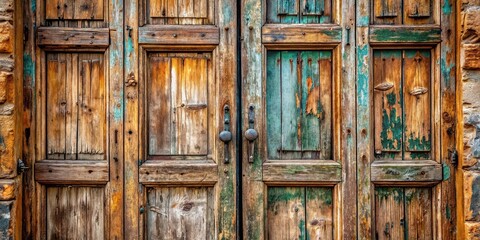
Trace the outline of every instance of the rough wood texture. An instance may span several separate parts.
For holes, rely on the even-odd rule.
[[[147,26],[139,28],[139,42],[142,44],[178,44],[201,45],[219,45],[219,28],[212,26],[187,26]]]
[[[213,13],[215,2],[211,0],[199,0],[195,1],[187,0],[147,0],[148,17],[147,21],[152,24],[178,24],[182,25],[191,24],[205,25],[213,23]]]
[[[84,28],[80,29],[76,28],[69,28],[47,27],[40,27],[37,32],[37,44],[42,47],[49,49],[60,49],[81,50],[100,49],[104,49],[108,48],[110,41],[109,31],[108,28]]]
[[[268,0],[266,3],[267,7],[266,9],[267,23],[327,23],[331,22],[332,12],[332,0]]]
[[[379,187],[375,189],[375,219],[376,223],[375,230],[375,239],[434,239],[433,229],[433,223],[432,192],[431,188],[410,188],[388,187]]]
[[[45,0],[46,14],[46,19],[57,20],[57,19],[64,20],[102,20],[104,12],[104,0]]]
[[[45,184],[103,184],[109,181],[108,163],[104,161],[66,160],[54,160],[43,160],[45,161],[40,161],[35,164],[35,181]]]
[[[204,185],[210,185],[215,184],[218,180],[218,172],[217,165],[212,161],[161,161],[153,160],[143,163],[139,170],[139,181],[144,184],[181,184]]]
[[[332,80],[331,51],[282,51],[278,52],[269,52],[267,59],[267,66],[272,67],[266,71],[267,93],[266,98],[267,104],[267,135],[267,145],[269,150],[268,157],[275,159],[332,159],[332,141],[332,94],[331,90]]]
[[[316,44],[331,45],[337,45],[342,39],[342,35],[341,28],[337,25],[324,25],[314,26],[306,24],[296,25],[294,26],[286,24],[267,24],[262,27],[262,44],[276,46],[279,44],[297,45],[312,45]]]
[[[47,85],[47,134],[46,139],[48,143],[47,152],[47,159],[105,159],[106,131],[106,113],[105,109],[106,101],[106,84],[104,74],[103,54],[65,54],[61,53],[55,54],[48,54]]]
[[[104,189],[92,187],[48,187],[46,191],[46,196],[47,200],[46,209],[47,234],[46,239],[84,239],[89,240],[106,239],[105,234],[105,210],[104,206],[105,202]]]
[[[309,187],[268,187],[267,208],[268,239],[333,239],[333,192],[331,188]]]
[[[269,161],[263,164],[263,180],[270,183],[295,184],[301,183],[304,184],[315,184],[334,185],[342,180],[341,167],[339,163],[332,161],[280,161]]]
[[[389,45],[398,43],[399,44],[406,44],[413,45],[421,43],[428,44],[437,44],[441,42],[441,29],[437,26],[427,26],[429,27],[421,26],[371,26],[369,32],[370,30],[370,43],[376,45]]]
[[[442,166],[436,162],[431,160],[415,161],[378,161],[378,160],[371,164],[371,181],[377,184],[388,185],[403,185],[428,184],[433,185],[443,180],[443,175]]]
[[[214,202],[211,201],[213,192],[210,188],[202,187],[171,187],[169,188],[148,188],[147,193],[147,217],[147,239],[210,239],[215,238],[214,222]]]
[[[207,125],[209,121],[208,112],[209,106],[207,96],[208,88],[209,77],[212,70],[211,58],[211,54],[151,54],[149,57],[150,71],[147,88],[148,92],[147,100],[148,106],[148,143],[149,155],[206,155],[208,147],[208,137],[209,129]]]

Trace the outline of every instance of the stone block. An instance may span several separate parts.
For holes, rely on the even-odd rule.
[[[13,234],[14,236],[14,232],[13,228],[15,225],[14,220],[15,218],[14,201],[4,201],[0,202],[0,239],[14,239]]]
[[[0,52],[10,53],[13,51],[14,43],[14,31],[13,27],[11,23],[7,21],[5,21],[0,23]]]
[[[460,58],[461,63],[461,67],[464,69],[480,69],[480,44],[464,44],[462,45],[461,54],[461,60]],[[480,24],[480,17],[479,19],[478,18]]]
[[[463,31],[462,32],[462,41],[465,43],[480,43],[480,6],[475,6],[473,7],[469,7],[461,14],[463,15],[462,20]]]
[[[14,157],[14,145],[15,141],[14,128],[14,116],[12,115],[5,116],[0,114],[0,174],[0,178],[7,178],[14,177],[16,170],[16,161]]]
[[[465,204],[464,207],[465,221],[480,221],[480,173],[472,171],[465,171],[464,176],[464,200]]]
[[[480,240],[480,223],[478,222],[467,222],[465,225],[465,239],[468,240]]]

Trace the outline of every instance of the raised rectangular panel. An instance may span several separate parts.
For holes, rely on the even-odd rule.
[[[47,187],[46,194],[46,239],[83,239],[90,240],[105,239],[105,199],[104,188],[96,187]]]
[[[267,92],[266,96],[267,108],[267,124],[268,158],[273,159],[332,159],[332,62],[330,51],[269,51],[267,58]]]
[[[48,53],[46,74],[47,78],[46,100],[47,144],[47,159],[67,159],[100,160],[105,159],[106,131],[106,84],[103,54],[83,53]]]
[[[45,0],[46,14],[46,19],[49,20],[103,20],[104,8],[104,0]]]
[[[213,0],[147,0],[149,20],[151,24],[181,24],[179,25],[188,24],[213,24],[213,14],[214,4]]]
[[[393,24],[397,25],[402,23],[402,0],[373,0],[374,22],[374,24]]]
[[[196,240],[211,239],[215,237],[215,220],[214,211],[215,207],[213,187],[155,187],[147,189],[146,218],[146,225],[147,239],[192,239]]]
[[[210,53],[153,53],[148,56],[149,66],[147,87],[148,129],[148,155],[207,155],[208,148],[209,116],[208,118],[209,106],[208,98],[209,86],[214,82],[211,78],[212,71],[212,62]]]

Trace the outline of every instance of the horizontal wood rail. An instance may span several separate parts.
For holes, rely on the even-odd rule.
[[[173,185],[177,184],[188,185],[210,186],[215,184],[218,180],[218,167],[216,163],[211,160],[193,160],[179,161],[171,160],[173,161],[148,160],[140,166],[139,175],[139,181],[144,184],[162,184]]]
[[[72,50],[72,49],[80,51],[91,50],[104,50],[108,48],[109,44],[109,28],[76,28],[54,27],[41,27],[37,29],[38,41],[38,45],[41,47],[54,50]]]
[[[427,45],[437,44],[441,42],[441,31],[440,26],[433,25],[411,26],[380,26],[370,25],[370,43],[373,45],[405,44],[429,44]]]
[[[78,185],[87,184],[106,184],[109,180],[108,162],[105,160],[43,160],[35,163],[35,180],[43,184],[74,184]]]
[[[428,185],[434,185],[443,180],[442,165],[432,160],[401,160],[393,161],[374,161],[371,166],[371,178],[374,183],[378,185],[401,185],[408,186],[417,185],[421,186]]]
[[[342,40],[342,28],[338,25],[310,24],[267,24],[262,27],[262,43],[267,46],[272,45],[272,46],[283,45],[310,45],[337,46]]]
[[[220,39],[219,28],[215,26],[211,25],[182,25],[168,26],[156,25],[154,26],[145,26],[139,28],[139,44],[145,45],[146,44],[175,44],[198,45],[218,45]]]
[[[332,186],[342,181],[342,171],[340,163],[330,160],[311,160],[307,161],[301,160],[276,160],[274,161],[268,161],[263,164],[263,179],[267,184],[272,185],[278,184],[283,185],[319,185]]]

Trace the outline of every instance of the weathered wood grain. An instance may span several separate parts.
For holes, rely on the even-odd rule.
[[[210,0],[200,0],[196,1],[188,0],[150,0],[148,3],[148,16],[150,23],[155,24],[203,24],[211,24],[212,22],[213,15],[211,10],[214,8],[214,2]]]
[[[397,0],[373,0],[373,10],[374,16],[372,16],[374,24],[383,24],[398,25],[402,23],[402,2]]]
[[[210,26],[206,25],[202,26],[192,26],[186,25],[184,26],[145,26],[139,28],[139,43],[144,44],[177,44],[200,45],[219,45],[219,28],[214,26]]]
[[[65,28],[53,27],[40,27],[37,31],[37,44],[42,47],[49,49],[71,49],[82,50],[82,48],[89,49],[104,49],[108,48],[110,41],[110,36],[108,28],[71,28],[63,27]]]
[[[334,222],[333,213],[333,207],[334,201],[332,188],[311,187],[307,187],[305,191],[306,197],[305,195],[306,217],[306,239],[322,239],[329,240],[333,239]]]
[[[395,239],[405,239],[405,228],[404,199],[404,188],[383,187],[375,188],[375,239],[388,239],[386,240]]]
[[[46,194],[47,201],[46,208],[47,234],[46,239],[106,239],[105,234],[105,215],[106,213],[104,205],[105,201],[104,189],[95,187],[48,187]]]
[[[53,20],[103,20],[104,8],[105,0],[45,0],[46,12],[46,19]]]
[[[417,184],[424,185],[434,185],[443,180],[442,166],[434,161],[430,160],[412,161],[382,161],[378,160],[371,164],[371,181],[377,184],[388,185],[413,185]]]
[[[267,232],[268,236],[267,239],[305,239],[306,234],[305,223],[305,188],[299,187],[268,187],[267,204]]]
[[[429,26],[371,26],[369,32],[370,30],[369,40],[372,45],[380,45],[403,44],[414,45],[419,43],[432,45],[437,44],[441,42],[441,29],[436,25],[431,25]]]
[[[280,24],[267,24],[262,27],[262,43],[268,46],[276,46],[280,44],[291,45],[306,45],[321,44],[327,46],[336,45],[341,42],[342,36],[341,27],[337,25],[316,25],[300,24],[296,25]]]
[[[421,240],[434,239],[433,225],[434,221],[432,212],[433,213],[432,190],[431,188],[405,188],[404,192],[405,196],[405,216],[406,222],[405,226],[406,232],[406,239],[417,239]]]
[[[433,88],[431,81],[431,62],[430,51],[426,50],[407,50],[404,54],[404,88],[403,92],[404,100],[404,135],[405,143],[404,147],[405,153],[405,159],[429,159],[431,155],[430,152],[432,148],[432,118],[431,111],[432,102],[431,95]]]
[[[35,181],[45,184],[103,184],[109,181],[109,175],[108,164],[106,161],[90,160],[46,160],[35,163]]]
[[[47,159],[96,159],[100,160],[105,159],[106,134],[106,84],[104,74],[105,70],[104,67],[102,54],[80,54],[60,53],[56,54],[50,53],[48,57],[47,82],[47,114],[46,118],[48,124],[46,127],[48,132],[46,138],[48,143],[47,152]]]
[[[205,185],[211,185],[216,183],[219,177],[217,165],[211,161],[161,161],[154,160],[150,161],[143,163],[139,170],[139,181],[144,184],[182,184]]]
[[[209,239],[212,230],[209,226],[208,221],[212,221],[214,212],[212,206],[214,203],[209,201],[210,197],[208,195],[212,193],[205,187],[171,187],[167,188],[148,188],[147,199],[147,239]]]
[[[326,161],[288,160],[290,161],[282,160],[277,161],[269,161],[263,164],[263,181],[272,183],[291,184],[313,184],[334,185],[342,180],[342,169],[339,163],[332,161]]]
[[[376,158],[402,159],[403,139],[403,99],[402,68],[402,51],[398,50],[378,50],[373,53],[373,58],[374,66],[373,73],[374,103],[374,128],[375,132],[374,139],[374,149]]]
[[[322,23],[322,24],[331,22],[332,2],[331,0],[268,0],[266,3],[266,13],[267,23]]]
[[[404,14],[403,15],[403,23],[407,25],[411,25],[430,24],[434,22],[434,20],[432,12],[433,4],[431,0],[419,0],[421,1],[413,0],[405,0],[403,3]]]

